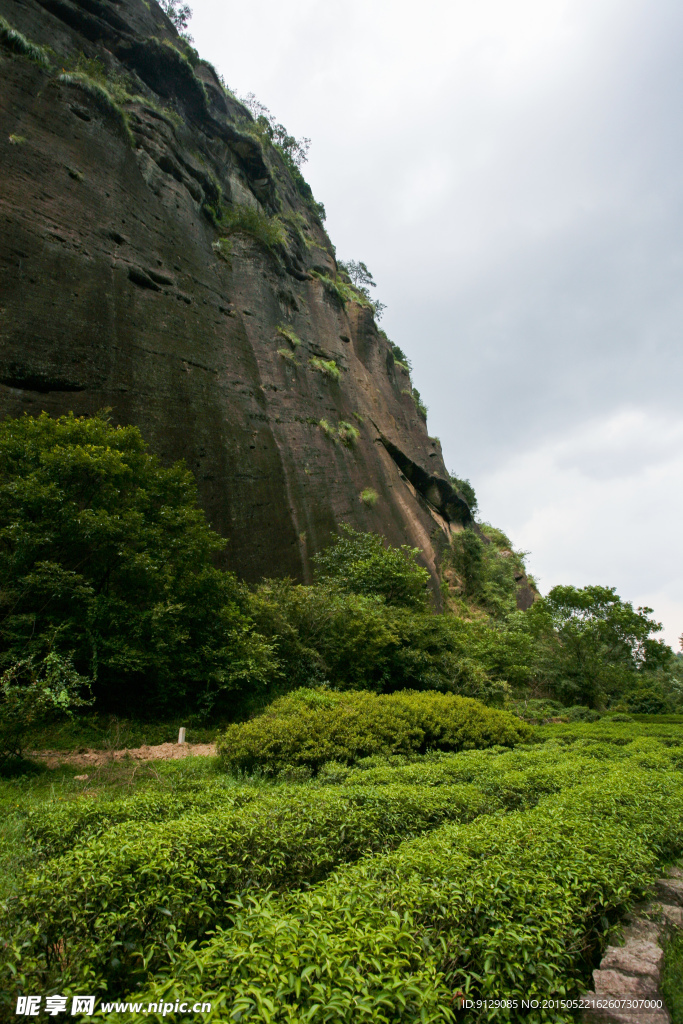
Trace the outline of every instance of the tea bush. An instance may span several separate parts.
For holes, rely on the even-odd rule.
[[[385,850],[407,836],[416,835],[447,820],[467,821],[500,805],[471,786],[448,786],[425,793],[418,787],[389,786],[375,791],[369,788],[322,791],[283,786],[253,802],[254,791],[220,797],[224,805],[208,809],[199,802],[178,819],[153,822],[153,814],[172,814],[174,802],[151,797],[130,802],[109,812],[108,821],[125,812],[138,817],[95,834],[95,826],[105,827],[107,816],[61,815],[65,836],[88,840],[29,875],[21,892],[9,901],[6,925],[12,937],[3,969],[17,971],[29,987],[101,985],[116,995],[165,963],[168,949],[181,939],[196,939],[229,916],[233,901],[247,890],[272,888],[280,890],[317,883],[341,863],[352,861],[369,852]],[[33,834],[54,851],[60,816],[54,814]]]
[[[315,1021],[454,1022],[457,993],[476,999],[571,998],[582,992],[606,919],[646,893],[658,872],[658,861],[683,847],[683,794],[680,775],[642,771],[623,773],[616,769],[601,783],[578,786],[545,799],[534,809],[497,817],[484,816],[467,825],[448,824],[389,853],[342,870],[315,889],[278,900],[256,896],[235,902],[228,930],[221,929],[200,949],[180,943],[171,953],[171,963],[138,998],[163,1005],[195,990],[212,1003],[213,1018],[270,1022]],[[499,1020],[572,1021],[571,1013],[502,1009]],[[482,1020],[475,1011],[456,1014],[459,1021]]]
[[[177,819],[184,815],[209,812],[221,807],[229,808],[240,807],[256,799],[259,791],[248,787],[227,787],[205,783],[190,795],[186,792],[140,792],[126,799],[114,799],[101,801],[79,800],[29,812],[24,823],[26,840],[42,858],[49,859],[69,851],[77,843],[88,842],[114,826],[126,822],[145,823],[149,826],[170,819]]]
[[[474,700],[449,694],[404,691],[385,696],[361,691],[339,693],[330,691],[301,689],[274,702],[263,714],[249,722],[231,725],[218,740],[217,751],[225,769],[252,771],[258,767],[277,771],[288,765],[305,765],[316,771],[328,760],[348,763],[373,754],[424,752],[428,749],[458,750],[497,745],[509,746],[530,738],[531,728],[508,713],[489,708]]]

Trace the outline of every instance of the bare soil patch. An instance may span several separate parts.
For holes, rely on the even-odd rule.
[[[142,762],[183,758],[189,756],[214,756],[216,752],[216,743],[194,744],[180,744],[169,742],[157,745],[145,745],[137,748],[117,750],[88,750],[76,752],[69,752],[54,750],[47,750],[28,752],[27,757],[43,762],[48,768],[54,768],[62,764],[70,764],[88,767],[99,767],[115,762],[130,760]]]

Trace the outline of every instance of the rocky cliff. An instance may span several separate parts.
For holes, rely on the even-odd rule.
[[[394,358],[391,344],[378,329],[370,307],[339,270],[316,203],[296,168],[183,40],[153,0],[0,0],[0,212],[0,415],[41,412],[89,414],[108,406],[115,421],[136,424],[164,461],[184,458],[196,475],[202,501],[213,524],[228,540],[227,563],[248,581],[275,574],[310,579],[311,555],[325,545],[341,521],[420,548],[433,575],[444,538],[470,518],[466,502],[449,484],[439,445],[429,437],[406,371]]]

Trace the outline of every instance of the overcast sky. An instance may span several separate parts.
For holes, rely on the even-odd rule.
[[[516,545],[526,550],[543,592],[559,583],[615,585],[623,598],[652,606],[674,648],[683,629],[683,345],[683,4],[669,0],[424,0],[419,5],[401,0],[252,0],[246,4],[194,0],[191,27],[199,53],[212,61],[238,96],[252,91],[293,134],[313,140],[305,175],[327,210],[327,228],[341,258],[365,260],[378,282],[377,296],[388,305],[381,324],[414,362],[414,382],[429,407],[429,434],[440,436],[448,468],[476,486],[482,517],[507,531]]]

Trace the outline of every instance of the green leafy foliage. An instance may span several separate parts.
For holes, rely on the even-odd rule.
[[[166,469],[148,451],[136,427],[115,428],[102,418],[51,417],[44,415],[4,421],[0,428],[0,664],[4,669],[30,657],[40,663],[50,651],[72,659],[76,671],[90,679],[101,707],[164,711],[180,706],[206,709],[246,688],[265,686],[274,668],[271,646],[254,631],[242,608],[243,594],[234,577],[214,568],[211,557],[224,543],[210,529],[197,503],[193,477],[181,463]]]
[[[373,488],[365,488],[359,493],[360,501],[369,508],[374,508],[379,499],[379,493]]]
[[[285,890],[322,881],[337,865],[393,846],[407,836],[419,834],[449,820],[468,821],[495,804],[471,786],[445,786],[422,795],[418,787],[384,786],[378,790],[338,788],[328,791],[282,786],[266,794],[247,789],[199,794],[196,802],[172,819],[173,799],[154,797],[113,802],[103,815],[62,817],[64,832],[81,841],[74,851],[61,854],[27,876],[20,896],[9,903],[14,946],[21,944],[20,958],[11,960],[29,984],[67,988],[96,981],[114,995],[128,989],[167,962],[169,949],[178,941],[202,938],[207,930],[228,919],[235,897],[249,888]],[[68,958],[56,952],[60,943],[69,947]],[[57,816],[48,819],[54,836]],[[160,823],[153,820],[154,811],[162,814]]]
[[[223,208],[222,215],[218,226],[220,230],[224,230],[228,236],[239,233],[247,235],[257,240],[263,247],[277,255],[284,244],[284,236],[282,227],[277,218],[270,218],[260,210],[249,206],[232,205],[228,208]]]
[[[386,692],[407,688],[449,691],[481,699],[488,703],[502,703],[509,686],[524,687],[532,679],[533,639],[515,623],[509,628],[492,626],[483,620],[468,622],[455,616],[439,615],[397,602],[418,600],[419,586],[393,589],[396,581],[391,574],[370,572],[372,564],[355,571],[348,582],[331,577],[331,583],[305,587],[286,581],[267,581],[251,597],[250,612],[258,630],[274,646],[283,675],[292,687],[321,683],[326,680],[339,689],[366,689]],[[357,594],[344,589],[346,585],[373,587],[375,592]],[[410,564],[397,566],[402,571],[407,570],[411,580]],[[412,581],[422,586],[423,576]],[[386,594],[396,603],[387,603]]]
[[[650,618],[651,608],[634,609],[630,603],[622,601],[613,588],[557,586],[533,605],[525,619],[525,625],[534,639],[538,654],[537,671],[552,693],[564,702],[577,701],[592,707],[614,700],[630,690],[644,692],[652,688],[653,673],[669,662],[672,656],[669,647],[651,636],[663,627]],[[658,703],[655,695],[638,698],[634,693],[634,703],[653,708]],[[658,710],[665,710],[660,702]]]
[[[337,430],[337,435],[341,443],[346,447],[351,449],[355,448],[360,434],[359,430],[350,423],[346,421],[341,420],[338,425]]]
[[[379,534],[355,532],[348,524],[342,524],[340,533],[325,550],[315,557],[316,577],[322,584],[332,584],[341,589],[352,593],[379,596],[389,605],[422,609],[426,606],[429,572],[417,563],[419,551],[404,545],[399,548],[387,547]]]
[[[230,725],[218,742],[218,752],[223,766],[229,769],[250,771],[263,767],[277,772],[289,765],[304,765],[316,770],[329,761],[348,763],[376,754],[423,753],[428,749],[456,750],[497,745],[512,745],[529,737],[530,731],[526,725],[507,713],[485,707],[478,702],[449,694],[402,692],[386,695],[378,695],[362,691],[338,693],[332,691],[300,689],[276,701],[260,716],[247,723]]]
[[[30,656],[9,666],[0,677],[0,767],[10,758],[21,758],[26,737],[30,730],[60,716],[70,714],[74,708],[83,707],[89,703],[89,680],[79,675],[73,667],[70,656],[63,656],[54,651],[50,650],[39,664]]]
[[[478,502],[474,488],[468,479],[462,479],[450,474],[449,477],[453,486],[464,498],[473,514],[475,513],[478,507]]]

